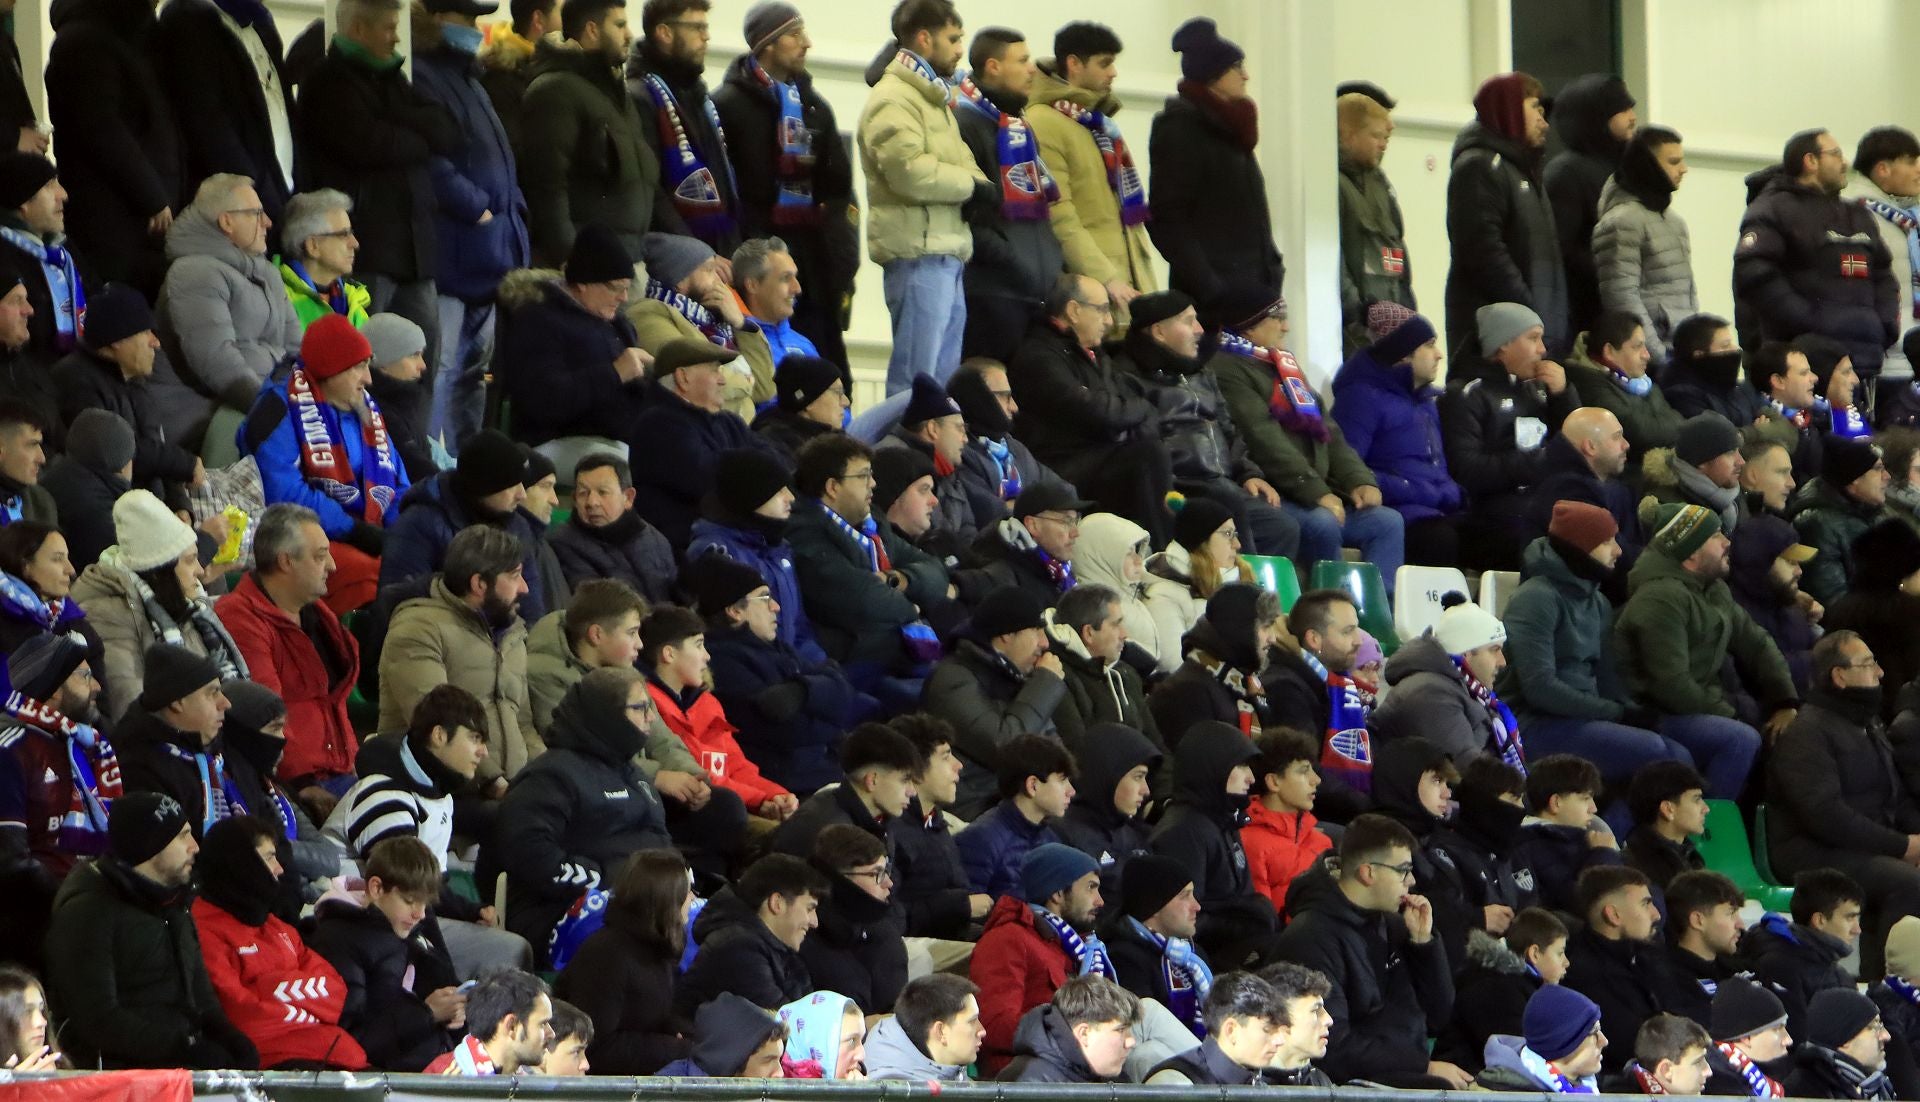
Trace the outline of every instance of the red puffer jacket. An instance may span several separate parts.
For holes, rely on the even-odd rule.
[[[995,1075],[1013,1056],[1015,1031],[1024,1012],[1050,1001],[1058,988],[1069,978],[1072,965],[1066,950],[1052,932],[1037,925],[1028,903],[1007,895],[996,900],[969,964],[969,977],[979,988],[980,1019],[987,1034],[979,1055],[982,1071]]]
[[[648,688],[662,719],[670,730],[681,739],[700,766],[707,771],[714,785],[732,791],[740,797],[750,815],[756,813],[762,804],[773,797],[788,794],[787,790],[764,776],[740,748],[720,703],[712,693],[703,689],[691,690],[697,694],[687,706],[655,680],[649,679]]]
[[[1332,845],[1331,838],[1317,829],[1317,820],[1311,812],[1290,813],[1268,810],[1256,796],[1248,805],[1249,824],[1241,828],[1241,844],[1246,853],[1254,889],[1268,897],[1281,915],[1286,915],[1286,897],[1292,881],[1315,863]]]
[[[247,661],[251,678],[279,695],[287,705],[286,747],[277,776],[287,784],[305,783],[308,778],[352,774],[358,743],[348,714],[347,699],[359,676],[359,650],[357,642],[323,601],[311,604],[301,615],[314,621],[315,631],[333,652],[339,676],[329,679],[329,663],[323,660],[301,622],[289,618],[265,593],[251,572],[232,591],[215,602],[214,610]]]
[[[261,927],[248,926],[229,912],[201,898],[191,907],[207,972],[227,1018],[260,1049],[260,1066],[268,1069],[293,1060],[351,1071],[366,1068],[369,1062],[361,1045],[338,1025],[348,988],[330,962],[307,947],[293,927],[271,915]]]

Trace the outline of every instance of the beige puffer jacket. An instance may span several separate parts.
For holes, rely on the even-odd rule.
[[[929,81],[896,59],[889,63],[872,90],[858,120],[857,141],[867,185],[869,256],[877,263],[939,255],[953,256],[964,262],[972,257],[972,235],[961,213],[977,182],[986,182],[961,133],[943,86]]]
[[[1068,271],[1104,282],[1121,278],[1143,294],[1160,289],[1152,262],[1154,254],[1145,225],[1122,226],[1119,200],[1110,183],[1105,162],[1094,136],[1080,123],[1052,106],[1062,99],[1112,117],[1121,109],[1118,101],[1068,84],[1048,63],[1036,76],[1024,116],[1038,143],[1041,156],[1057,182],[1062,197],[1050,207],[1052,225],[1064,251]]]

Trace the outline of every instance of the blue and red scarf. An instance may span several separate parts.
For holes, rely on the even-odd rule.
[[[996,469],[999,495],[1003,502],[1012,503],[1022,491],[1021,473],[1007,443],[983,436],[977,439]]]
[[[1524,756],[1524,749],[1517,721],[1510,709],[1490,688],[1478,681],[1461,656],[1453,655],[1452,660],[1460,672],[1466,686],[1474,697],[1487,710],[1496,730],[1494,747],[1503,762],[1519,771],[1524,778],[1527,773]]]
[[[1790,423],[1798,431],[1804,431],[1813,426],[1813,411],[1809,409],[1798,409],[1786,406],[1780,402],[1770,397],[1763,398],[1768,406]]]
[[[815,158],[812,147],[812,133],[804,123],[804,106],[798,83],[775,81],[754,58],[748,57],[746,71],[772,96],[778,115],[775,139],[777,154],[775,167],[776,201],[770,219],[776,227],[811,227],[821,222],[821,212],[813,197],[813,172]]]
[[[1061,198],[1059,188],[1041,158],[1038,145],[1024,119],[1004,112],[968,77],[955,86],[955,105],[973,110],[997,126],[996,147],[998,178],[1002,196],[1001,213],[1010,222],[1044,221],[1050,217],[1049,208]]]
[[[681,108],[664,80],[651,72],[639,80],[653,102],[657,116],[659,133],[665,146],[661,152],[672,202],[693,236],[708,240],[724,237],[734,231],[735,219],[726,209],[726,190],[731,188],[731,179],[721,180],[729,170],[723,155],[713,168],[694,145],[682,120]],[[711,129],[724,148],[724,136],[717,110],[709,96],[701,103]]]
[[[1238,334],[1223,329],[1219,336],[1219,350],[1260,362],[1268,366],[1274,374],[1268,401],[1269,412],[1274,421],[1288,431],[1307,436],[1320,443],[1328,442],[1330,435],[1318,399],[1294,357],[1286,349],[1269,349],[1255,344]]]
[[[1731,1043],[1719,1042],[1715,1047],[1745,1081],[1752,1096],[1758,1098],[1781,1098],[1785,1096],[1782,1085],[1770,1077],[1744,1053]]]
[[[1107,171],[1109,185],[1118,199],[1122,225],[1128,227],[1145,224],[1151,218],[1146,191],[1125,141],[1115,123],[1103,113],[1063,100],[1054,102],[1053,107],[1062,114],[1080,124],[1090,132],[1100,152]]]
[[[823,502],[818,505],[828,518],[859,547],[866,557],[875,575],[884,575],[893,568],[874,517],[868,516],[857,528]],[[916,665],[930,664],[942,657],[943,649],[937,635],[924,620],[917,619],[902,626],[900,630],[903,648],[910,661]]]
[[[244,811],[246,805],[233,780],[225,768],[223,755],[205,750],[191,751],[171,741],[160,741],[160,748],[173,758],[194,764],[199,774],[203,810],[199,833],[203,834],[215,824],[233,814],[236,807]]]
[[[1304,662],[1325,684],[1330,704],[1329,724],[1323,735],[1321,762],[1323,772],[1336,775],[1360,792],[1370,792],[1373,763],[1367,723],[1370,707],[1365,696],[1351,678],[1332,672],[1313,654],[1302,649],[1300,655]]]
[[[288,402],[300,442],[302,475],[350,514],[372,525],[381,525],[397,494],[400,462],[378,407],[370,394],[364,396],[366,414],[359,419],[363,445],[363,472],[353,472],[346,450],[339,411],[318,397],[304,368],[294,368],[288,379]]]
[[[85,610],[77,603],[65,598],[42,599],[25,580],[0,570],[0,614],[28,622],[45,631],[58,634],[66,630],[66,626],[85,618]]]
[[[56,234],[57,242],[49,242],[26,230],[5,227],[0,229],[0,235],[33,258],[40,266],[50,297],[55,328],[54,345],[61,352],[71,351],[84,328],[87,308],[85,290],[71,254],[64,247],[65,236]]]
[[[734,328],[698,302],[658,280],[649,278],[643,292],[644,297],[665,303],[696,326],[711,343],[730,350],[738,351]]]
[[[1089,933],[1083,936],[1062,918],[1042,906],[1030,904],[1030,910],[1037,923],[1043,924],[1056,935],[1074,966],[1074,976],[1099,974],[1111,980],[1116,978],[1116,973],[1102,941],[1096,934]]]
[[[121,771],[115,751],[105,735],[89,725],[77,722],[46,705],[12,690],[0,706],[7,716],[62,740],[70,759],[72,791],[67,811],[61,816],[58,826],[58,848],[64,852],[95,856],[107,850],[109,813],[112,802],[123,794]]]
[[[1916,219],[1913,212],[1875,199],[1862,198],[1857,200],[1862,207],[1891,223],[1905,236],[1908,247],[1911,271],[1909,292],[1910,300],[1916,310],[1920,310],[1920,231],[1920,220]]]

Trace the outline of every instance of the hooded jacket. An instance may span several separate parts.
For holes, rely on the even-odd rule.
[[[700,1078],[735,1078],[740,1076],[750,1058],[775,1035],[780,1023],[772,1012],[734,994],[724,992],[700,1007],[692,1033],[693,1041],[689,1055],[666,1065],[657,1072],[662,1076]]]
[[[1556,230],[1555,215],[1540,172],[1540,155],[1474,120],[1464,127],[1454,143],[1447,193],[1447,225],[1452,257],[1446,285],[1446,332],[1452,343],[1452,371],[1468,381],[1492,369],[1480,352],[1475,313],[1480,306],[1509,301],[1528,306],[1542,318],[1548,358],[1565,353],[1572,338],[1568,281]]]
[[[945,1065],[936,1063],[911,1040],[897,1017],[889,1016],[875,1025],[866,1037],[864,1066],[869,1080],[903,1080],[913,1082],[942,1082],[969,1083],[966,1065]]]
[[[1114,1079],[1096,1076],[1086,1062],[1078,1041],[1068,1023],[1051,1004],[1034,1007],[1020,1019],[1014,1042],[1014,1058],[996,1077],[998,1081],[1014,1083],[1107,1083]]]
[[[1228,776],[1239,766],[1252,762],[1259,755],[1250,739],[1236,728],[1215,721],[1199,721],[1187,733],[1174,754],[1172,802],[1150,838],[1152,852],[1175,859],[1194,872],[1195,895],[1202,908],[1195,940],[1225,971],[1240,966],[1249,943],[1265,942],[1277,923],[1272,900],[1256,891],[1239,831],[1246,820],[1244,795],[1227,791]]]
[[[980,1022],[986,1033],[977,1062],[983,1072],[999,1071],[1015,1053],[1017,1032],[1027,1012],[1050,1002],[1054,992],[1074,974],[1073,962],[1053,931],[1036,920],[1028,903],[1014,896],[1002,896],[994,903],[969,963],[968,976],[979,988]]]
[[[1807,1037],[1810,1025],[1806,1017],[1810,1002],[1817,993],[1828,988],[1854,988],[1854,977],[1841,963],[1854,953],[1855,946],[1837,937],[1790,920],[1787,916],[1769,913],[1746,931],[1739,944],[1742,955],[1752,962],[1755,978],[1772,989],[1780,998],[1788,1013],[1788,1031],[1799,1030],[1798,1037]]]
[[[1615,621],[1615,642],[1622,678],[1636,703],[1670,715],[1716,715],[1731,718],[1734,713],[1720,680],[1721,666],[1729,654],[1736,659],[1747,683],[1763,706],[1788,706],[1799,696],[1777,646],[1734,601],[1724,580],[1695,577],[1664,551],[1649,549],[1636,563],[1628,579],[1630,597]]]
[[[1149,538],[1145,529],[1117,514],[1100,513],[1084,518],[1074,557],[1075,574],[1081,584],[1099,584],[1114,590],[1119,596],[1129,643],[1139,646],[1155,659],[1157,673],[1171,673],[1182,663],[1181,637],[1192,625],[1188,613],[1191,602],[1181,593],[1175,601],[1154,594],[1142,569],[1139,581],[1128,581],[1125,576],[1125,558]]]
[[[1456,514],[1465,507],[1465,493],[1450,475],[1441,433],[1438,398],[1444,391],[1438,386],[1415,387],[1411,363],[1381,364],[1370,345],[1353,352],[1333,379],[1333,416],[1350,448],[1366,464],[1380,490],[1384,504],[1399,511],[1408,522]]]
[[[457,471],[444,471],[406,490],[398,502],[397,513],[388,528],[382,552],[380,584],[383,588],[440,571],[453,538],[464,528],[485,522],[502,528],[520,539],[523,552],[522,571],[529,590],[520,600],[520,616],[530,625],[547,613],[542,599],[543,585],[535,550],[540,538],[533,528],[531,516],[520,509],[503,517],[489,517],[479,512],[457,489]],[[381,726],[386,730],[398,730],[405,726],[405,715],[392,724],[383,719]]]
[[[1631,141],[1599,194],[1599,218],[1591,233],[1591,254],[1597,280],[1599,309],[1626,311],[1640,319],[1653,364],[1663,364],[1669,359],[1672,330],[1681,321],[1699,312],[1699,299],[1691,264],[1691,244],[1687,223],[1671,205],[1675,188],[1649,145]]]
[[[1101,722],[1089,728],[1084,742],[1073,748],[1079,768],[1074,797],[1065,816],[1051,824],[1061,841],[1095,858],[1101,867],[1102,895],[1117,904],[1120,899],[1120,877],[1125,860],[1148,849],[1149,827],[1138,814],[1124,818],[1113,803],[1114,792],[1121,779],[1138,766],[1148,766],[1149,777],[1159,771],[1165,752],[1137,730],[1121,723]]]
[[[1900,286],[1896,286],[1889,253],[1876,224],[1880,220],[1863,207],[1788,176],[1776,168],[1743,214],[1734,261],[1734,292],[1741,314],[1742,341],[1789,340],[1811,331],[1845,344],[1856,370],[1865,378],[1878,374],[1885,349],[1898,342]]]
[[[1156,685],[1148,700],[1164,740],[1171,750],[1177,751],[1189,730],[1203,721],[1216,721],[1239,727],[1249,735],[1277,719],[1266,694],[1253,692],[1246,678],[1261,674],[1265,662],[1255,648],[1250,613],[1245,624],[1225,626],[1202,614],[1180,641],[1180,651],[1185,658],[1173,674]],[[1233,685],[1208,668],[1207,661],[1218,663]],[[1325,723],[1315,730],[1325,731]]]
[[[1449,470],[1472,500],[1472,512],[1518,518],[1526,515],[1529,491],[1549,474],[1545,442],[1521,449],[1517,431],[1523,419],[1536,424],[1549,437],[1557,437],[1566,417],[1580,405],[1576,391],[1569,385],[1555,395],[1538,381],[1520,381],[1502,372],[1450,384],[1438,405]]]
[[[1277,289],[1284,284],[1285,265],[1276,244],[1267,199],[1268,192],[1255,147],[1256,133],[1249,133],[1235,114],[1253,117],[1252,99],[1224,101],[1203,85],[1182,80],[1177,95],[1167,97],[1162,110],[1154,116],[1148,143],[1151,219],[1146,225],[1153,244],[1169,263],[1169,286],[1188,294],[1205,307],[1216,303],[1232,286],[1250,284]]]
[[[1112,351],[1116,373],[1129,378],[1155,408],[1158,434],[1168,453],[1176,489],[1193,494],[1211,490],[1232,498],[1246,481],[1263,476],[1261,467],[1250,459],[1245,438],[1230,417],[1220,381],[1208,368],[1213,345],[1203,340],[1197,356],[1188,360],[1157,342],[1146,328],[1132,330]]]
[[[1492,713],[1474,697],[1466,684],[1462,669],[1430,634],[1407,641],[1387,662],[1382,676],[1390,690],[1371,714],[1369,727],[1383,745],[1411,737],[1426,737],[1461,767],[1483,753],[1498,754],[1498,733]]]
[[[1047,630],[1051,653],[1061,660],[1066,693],[1054,713],[1055,726],[1064,742],[1084,763],[1094,728],[1118,724],[1139,733],[1163,756],[1165,749],[1139,672],[1129,663],[1125,655],[1112,661],[1092,658],[1077,630],[1054,622],[1049,611]]]
[[[673,230],[680,220],[669,211],[659,211],[661,167],[654,150],[645,140],[637,108],[616,72],[614,62],[601,54],[589,54],[575,43],[537,43],[521,114],[520,144],[515,151],[520,180],[530,215],[530,239],[535,263],[558,268],[568,256],[578,227],[598,223],[618,235],[638,260],[639,239],[651,229]]]
[[[83,464],[68,453],[51,459],[43,471],[37,485],[27,488],[23,499],[30,507],[39,500],[48,522],[56,522],[68,541],[69,561],[76,570],[85,572],[117,538],[112,521],[112,504],[132,487],[119,473]],[[104,665],[96,673],[97,677],[106,671]]]
[[[431,913],[405,937],[397,935],[387,917],[357,892],[330,892],[317,906],[310,945],[337,970],[348,990],[339,1023],[362,1045],[372,1066],[395,1071],[417,1071],[455,1046],[456,1034],[435,1022],[425,1000],[432,992],[459,984],[437,920]]]
[[[1561,255],[1565,263],[1571,333],[1588,329],[1599,309],[1600,301],[1592,239],[1605,183],[1619,164],[1628,144],[1612,135],[1608,124],[1614,108],[1622,99],[1633,102],[1622,81],[1611,74],[1589,74],[1570,81],[1553,100],[1552,128],[1565,148],[1547,163],[1544,178]]]
[[[677,1014],[693,1018],[696,1010],[729,992],[770,1011],[816,990],[800,952],[781,941],[729,887],[713,897],[694,922],[693,935],[699,951],[674,988],[673,1005]],[[696,1035],[694,1059],[700,1060],[700,1046],[709,1035],[702,1029]]]
[[[609,906],[603,927],[589,935],[554,983],[554,994],[581,1008],[597,1026],[588,1053],[593,1066],[606,1075],[649,1075],[658,1073],[663,1065],[688,1055],[693,1022],[674,1013],[672,992],[679,974],[680,950],[647,937],[617,904]]]
[[[1523,731],[1532,717],[1617,721],[1625,710],[1610,651],[1611,607],[1599,588],[1605,572],[1595,560],[1551,536],[1541,536],[1527,545],[1523,558],[1523,581],[1511,598],[1502,620],[1507,632],[1507,666],[1496,679],[1496,691],[1520,719]]]
[[[277,775],[297,784],[311,777],[351,776],[358,743],[347,709],[347,699],[359,676],[359,646],[324,601],[316,601],[303,608],[298,619],[290,618],[270,599],[254,573],[248,573],[232,591],[215,602],[214,609],[240,649],[254,681],[274,691],[286,703],[288,740]],[[322,653],[315,640],[324,640],[328,653]]]
[[[1470,914],[1489,905],[1505,905],[1516,912],[1535,903],[1535,881],[1531,870],[1513,850],[1519,828],[1525,817],[1524,810],[1499,798],[1499,794],[1478,786],[1463,785],[1454,789],[1458,807],[1453,816],[1434,830],[1427,841],[1437,861],[1450,861],[1465,895]]]
[[[1464,1012],[1454,1014],[1440,1029],[1434,1045],[1433,1058],[1450,1062],[1472,1071],[1484,1065],[1489,1039],[1502,1035],[1522,1034],[1525,1004],[1543,984],[1530,965],[1501,939],[1478,930],[1469,935],[1465,949],[1465,961],[1456,979],[1456,1003]]]
[[[896,59],[888,63],[861,110],[856,126],[857,146],[867,185],[867,244],[869,257],[877,264],[929,256],[950,256],[964,263],[973,253],[972,237],[962,215],[962,207],[986,179],[963,138],[943,81],[931,81]]]
[[[1119,199],[1110,183],[1105,158],[1089,129],[1052,106],[1063,101],[1113,118],[1122,108],[1117,98],[1069,85],[1058,61],[1041,61],[1031,87],[1025,118],[1039,146],[1040,154],[1059,186],[1061,199],[1050,207],[1052,225],[1062,247],[1068,272],[1092,278],[1103,284],[1119,279],[1145,295],[1159,289],[1153,266],[1154,258],[1147,225],[1123,225]]]
[[[1387,741],[1377,752],[1373,770],[1371,794],[1376,812],[1403,824],[1418,842],[1412,853],[1416,890],[1429,900],[1433,908],[1435,935],[1445,948],[1449,963],[1466,960],[1469,931],[1482,926],[1482,912],[1469,898],[1461,872],[1455,866],[1450,852],[1432,845],[1446,819],[1434,815],[1421,802],[1420,787],[1424,774],[1442,770],[1451,757],[1432,739],[1412,734]]]
[[[820,901],[818,928],[808,933],[799,951],[815,990],[835,992],[852,1000],[866,1014],[889,1014],[908,979],[908,961],[902,920],[890,902],[874,898],[858,883],[815,862],[816,870],[826,876],[831,886],[827,899]]]
[[[926,707],[954,725],[956,755],[964,764],[954,811],[966,819],[979,815],[992,800],[1000,746],[1019,735],[1056,733],[1054,714],[1066,696],[1066,685],[1058,675],[1037,667],[1023,676],[1011,662],[988,646],[971,639],[961,639],[926,679],[922,699]]]

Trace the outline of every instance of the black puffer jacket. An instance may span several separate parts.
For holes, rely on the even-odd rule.
[[[575,587],[592,578],[610,578],[624,581],[654,605],[673,602],[677,591],[677,567],[672,548],[665,537],[631,508],[612,523],[599,528],[587,526],[578,514],[547,532],[546,540],[557,558],[568,584]]]
[[[646,936],[618,905],[609,908],[604,927],[588,936],[555,983],[554,994],[581,1008],[597,1026],[588,1053],[593,1067],[602,1075],[653,1075],[671,1061],[688,1056],[694,1023],[672,1012],[672,992],[678,972],[679,952]]]
[[[694,922],[693,933],[699,952],[674,989],[673,1004],[676,1012],[691,1019],[697,1009],[723,992],[735,994],[770,1012],[816,989],[800,953],[776,938],[754,912],[728,887],[714,896]]]
[[[1579,399],[1571,385],[1552,395],[1542,382],[1517,382],[1503,372],[1450,385],[1438,403],[1448,467],[1456,481],[1469,493],[1473,512],[1521,518],[1528,514],[1526,491],[1547,475],[1544,447],[1521,450],[1517,447],[1516,425],[1523,417],[1538,420],[1548,435],[1557,435],[1566,416],[1579,406]]]
[[[376,908],[341,896],[328,896],[317,905],[313,932],[306,942],[339,972],[348,989],[339,1024],[361,1044],[373,1066],[393,1071],[418,1071],[455,1045],[456,1035],[436,1022],[424,999],[429,993],[459,983],[436,918],[430,915],[404,938],[396,935],[388,918]]]
[[[1638,943],[1624,939],[1610,940],[1598,936],[1590,928],[1573,934],[1566,948],[1571,966],[1565,984],[1598,1004],[1608,1041],[1602,1061],[1605,1070],[1617,1070],[1633,1057],[1634,1039],[1647,1018],[1666,1009],[1661,996],[1670,981],[1659,948],[1653,943]]]
[[[1026,1011],[1018,1024],[1014,1040],[1015,1055],[997,1077],[1000,1082],[1038,1083],[1098,1083],[1111,1081],[1096,1076],[1086,1062],[1081,1048],[1068,1023],[1052,1005],[1048,1004]]]
[[[916,797],[906,814],[890,821],[888,828],[895,867],[895,892],[904,909],[907,935],[965,941],[970,923],[971,887],[946,817],[939,809],[927,814]]]
[[[1446,289],[1446,334],[1452,346],[1450,371],[1467,380],[1492,370],[1480,353],[1475,313],[1479,307],[1500,301],[1529,305],[1542,319],[1549,358],[1565,354],[1572,342],[1566,277],[1552,210],[1541,176],[1538,151],[1528,151],[1474,121],[1462,130],[1453,147],[1452,171],[1448,184],[1447,228],[1452,251]]]
[[[1832,691],[1818,688],[1810,693],[1797,718],[1775,742],[1767,760],[1770,802],[1769,845],[1775,869],[1786,876],[1834,864],[1834,855],[1902,857],[1910,834],[1920,833],[1920,806],[1896,769],[1885,730],[1877,715],[1866,714]]]
[[[1203,342],[1197,357],[1188,361],[1158,343],[1145,328],[1135,328],[1112,351],[1115,370],[1135,382],[1155,408],[1158,434],[1170,458],[1175,487],[1189,494],[1199,487],[1225,488],[1228,495],[1249,479],[1262,477],[1262,470],[1249,457],[1227,408],[1216,377],[1205,369],[1213,351],[1209,342]]]
[[[867,1014],[888,1014],[907,980],[907,958],[902,920],[891,905],[868,894],[858,883],[816,863],[817,870],[826,876],[831,886],[828,899],[822,900],[818,912],[819,925],[803,941],[800,954],[816,990],[836,992],[850,998]]]
[[[1600,197],[1606,182],[1618,166],[1627,144],[1610,134],[1607,123],[1622,103],[1633,103],[1620,78],[1607,74],[1589,74],[1569,82],[1553,102],[1552,127],[1565,148],[1546,165],[1545,185],[1566,270],[1570,333],[1588,331],[1600,309],[1598,280],[1592,245],[1593,231],[1598,221]]]
[[[1677,359],[1667,366],[1658,382],[1670,405],[1685,418],[1707,411],[1718,413],[1743,431],[1753,424],[1766,406],[1764,399],[1742,377],[1742,356],[1737,350],[1728,353],[1699,357],[1683,363]]]
[[[1734,285],[1743,345],[1763,340],[1790,340],[1806,332],[1827,336],[1845,345],[1856,370],[1867,377],[1878,373],[1886,349],[1898,339],[1898,293],[1890,256],[1880,237],[1874,215],[1861,206],[1775,172],[1750,203],[1742,219],[1734,261]]]
[[[1154,831],[1149,844],[1152,852],[1175,859],[1194,872],[1195,895],[1202,907],[1196,941],[1223,970],[1242,966],[1248,949],[1263,949],[1278,920],[1270,899],[1255,890],[1239,830],[1245,822],[1245,796],[1228,793],[1227,780],[1235,768],[1258,757],[1253,743],[1236,727],[1207,720],[1189,729],[1175,756],[1172,804]]]
[[[1114,807],[1114,791],[1121,779],[1136,767],[1146,765],[1150,776],[1159,766],[1163,753],[1136,730],[1116,723],[1094,724],[1083,743],[1075,750],[1080,771],[1075,782],[1075,796],[1065,816],[1051,824],[1061,841],[1095,858],[1101,865],[1102,894],[1117,906],[1120,899],[1120,875],[1126,859],[1147,850],[1149,827],[1138,815],[1124,816]]]
[[[1466,962],[1469,931],[1482,925],[1482,911],[1469,900],[1464,881],[1450,854],[1432,844],[1443,821],[1430,813],[1420,802],[1420,783],[1425,772],[1441,770],[1450,755],[1432,740],[1415,735],[1393,739],[1377,749],[1371,782],[1371,795],[1377,812],[1403,824],[1420,844],[1413,854],[1416,890],[1433,904],[1435,934],[1446,949],[1450,967],[1457,971]]]
[[[1149,141],[1151,221],[1147,225],[1154,245],[1169,262],[1171,286],[1193,297],[1206,310],[1233,286],[1250,284],[1275,289],[1282,287],[1286,268],[1274,238],[1263,175],[1250,132],[1242,132],[1229,115],[1244,109],[1253,123],[1251,100],[1225,104],[1202,86],[1183,81],[1176,96],[1166,98],[1164,109],[1153,118]]]

